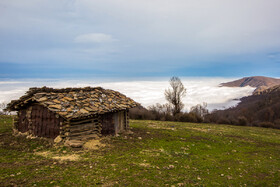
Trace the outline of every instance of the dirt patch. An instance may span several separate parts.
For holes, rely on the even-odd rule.
[[[83,146],[85,149],[92,150],[97,150],[101,148],[106,146],[106,144],[100,142],[102,141],[99,139],[92,139],[94,140],[90,140],[86,142]]]
[[[144,150],[140,151],[140,154],[142,154],[150,156],[154,156],[155,157],[160,156],[160,153],[159,152],[161,151],[154,149],[150,150]]]
[[[139,163],[139,166],[144,167],[150,167],[152,166],[148,163]]]
[[[174,125],[162,124],[153,123],[149,123],[148,126],[149,128],[160,129],[171,130],[176,131],[177,129]],[[210,129],[202,128],[192,127],[184,126],[183,128],[186,129],[189,129],[198,131],[203,132],[208,132],[212,130]],[[177,127],[180,129],[181,127]]]
[[[251,143],[256,143],[258,142],[245,137],[236,135],[224,135],[227,137],[232,138],[243,141]]]
[[[208,132],[212,130],[210,129],[198,128],[194,127],[185,127],[183,128],[190,129],[202,132]]]
[[[48,151],[44,151],[42,152],[36,152],[33,154],[37,155],[42,156],[46,158],[49,158],[61,161],[76,161],[80,160],[80,156],[76,154],[64,154],[62,155],[53,153],[53,152]]]
[[[177,129],[175,127],[171,127],[168,125],[162,124],[158,124],[150,123],[148,126],[149,128],[158,129],[172,130],[174,131]]]

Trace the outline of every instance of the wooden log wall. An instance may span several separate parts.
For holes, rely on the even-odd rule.
[[[65,137],[71,140],[86,140],[96,138],[100,136],[101,134],[102,127],[101,122],[100,115],[95,116],[95,117],[88,119],[76,121],[68,121],[64,127],[62,128],[64,133]]]
[[[29,129],[30,133],[36,136],[42,137],[53,138],[53,139],[60,135],[60,128],[61,124],[64,120],[63,118],[47,109],[47,108],[40,105],[33,105],[33,106],[29,108],[27,114],[29,121]]]
[[[121,115],[123,116],[118,116],[118,121],[120,121],[123,129],[126,130],[129,128],[129,121],[128,110],[120,111],[113,113],[108,113],[101,115],[97,115],[89,119],[67,121],[62,118],[58,115],[48,110],[47,108],[40,105],[33,105],[29,107],[18,112],[18,121],[16,118],[13,125],[21,132],[27,132],[36,136],[43,137],[51,138],[55,138],[59,135],[63,138],[67,138],[71,140],[86,140],[95,138],[101,136],[101,134],[115,134],[115,124],[113,116],[114,114]],[[102,129],[102,123],[105,126]]]
[[[34,127],[32,125],[32,118],[31,114],[32,110],[32,106],[30,106],[26,111],[26,116],[28,123],[28,128],[29,134],[33,134]]]
[[[125,113],[125,129],[127,130],[129,127],[129,110],[126,110]]]
[[[27,118],[27,109],[22,109],[22,110],[18,112],[18,123],[14,125],[16,125],[16,129],[20,132],[24,133],[28,131],[28,126],[29,126],[28,124],[29,122]]]

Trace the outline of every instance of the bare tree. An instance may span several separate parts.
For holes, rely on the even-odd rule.
[[[172,111],[172,108],[169,103],[163,104],[155,103],[157,104],[148,107],[149,110],[155,112],[165,115],[167,114],[171,115]]]
[[[0,115],[8,115],[9,113],[9,111],[5,110],[7,106],[7,103],[3,102],[1,103],[0,104]]]
[[[194,113],[200,117],[205,118],[203,117],[209,113],[209,112],[207,108],[207,103],[205,102],[203,102],[202,106],[201,104],[197,104],[196,106],[191,107],[190,112],[193,113]]]
[[[170,82],[171,90],[170,88],[166,90],[165,91],[165,97],[168,102],[172,105],[172,112],[174,116],[179,113],[180,113],[183,108],[184,108],[184,104],[182,103],[182,99],[186,94],[186,89],[179,78],[177,77],[172,77],[169,82]]]

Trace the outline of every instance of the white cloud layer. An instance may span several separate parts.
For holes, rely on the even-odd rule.
[[[117,41],[116,39],[112,39],[114,38],[110,35],[102,33],[88,33],[90,34],[85,34],[77,36],[74,41],[78,43],[104,43]]]
[[[169,87],[168,79],[164,80],[144,81],[132,81],[110,82],[96,82],[89,80],[73,80],[69,81],[65,80],[54,81],[48,80],[26,81],[6,81],[0,82],[0,102],[8,102],[13,99],[16,99],[25,93],[29,87],[34,87],[48,86],[57,88],[70,87],[100,86],[105,88],[119,91],[130,97],[141,104],[146,107],[158,103],[162,104],[166,103],[164,96],[164,90]],[[250,95],[253,92],[254,88],[250,87],[237,88],[219,87],[220,83],[233,80],[234,79],[216,78],[183,78],[182,81],[187,89],[187,94],[183,101],[185,105],[185,110],[189,110],[191,106],[205,102],[207,102],[209,110],[217,109],[221,109],[233,106],[237,104],[239,98]]]

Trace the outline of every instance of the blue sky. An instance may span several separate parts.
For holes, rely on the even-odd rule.
[[[186,76],[210,76],[237,77],[257,75],[280,77],[280,21],[279,0],[175,0],[58,0],[0,0],[0,78],[74,78],[81,77],[119,77]]]

